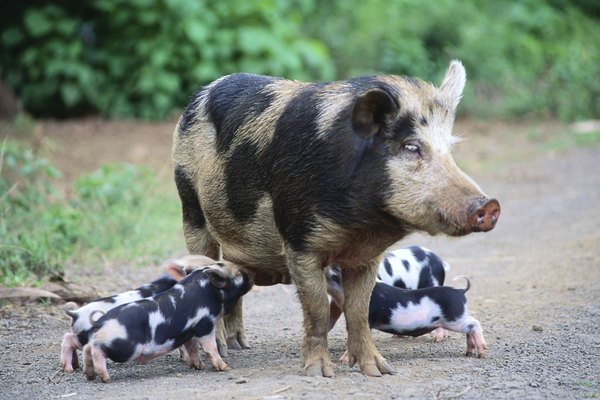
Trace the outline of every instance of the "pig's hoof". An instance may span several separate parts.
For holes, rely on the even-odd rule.
[[[304,371],[304,375],[317,377],[321,376],[329,378],[334,378],[335,376],[333,366],[330,361],[322,360],[322,363],[309,364],[303,367]]]
[[[110,383],[110,377],[108,376],[102,376],[101,379],[102,382],[105,383]]]
[[[96,376],[95,373],[85,373],[85,378],[86,376],[87,380],[91,381],[95,380]]]
[[[227,341],[227,347],[235,350],[239,350],[243,348],[236,338],[229,338]]]
[[[376,365],[372,364],[366,364],[368,365],[364,365],[361,369],[361,371],[364,375],[372,377],[380,377],[383,375],[382,374],[379,370]]]
[[[221,357],[227,357],[228,353],[228,345],[223,343],[217,343],[217,345],[218,351]]]
[[[204,366],[202,362],[198,359],[196,361],[192,361],[188,362],[189,369],[202,370],[204,369]]]
[[[229,348],[237,350],[250,348],[244,333],[242,332],[237,332],[236,336],[232,336],[227,339],[227,345]]]
[[[441,328],[436,328],[432,333],[432,342],[436,343],[441,342],[447,337],[447,332],[445,329]]]
[[[390,365],[386,360],[381,357],[375,359],[375,363],[366,363],[360,365],[362,373],[367,376],[374,377],[379,377],[385,374],[390,374],[392,375],[397,373]]]

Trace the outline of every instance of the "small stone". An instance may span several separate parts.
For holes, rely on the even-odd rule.
[[[536,332],[542,332],[544,330],[543,326],[535,324],[535,325],[532,326],[532,330]]]
[[[248,382],[245,378],[241,378],[237,380],[234,382],[237,384],[244,384]]]
[[[536,388],[540,387],[539,386],[539,384],[535,382],[531,382],[530,381],[529,386]]]

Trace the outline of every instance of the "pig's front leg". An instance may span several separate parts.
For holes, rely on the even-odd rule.
[[[79,367],[79,364],[76,349],[80,349],[81,346],[77,337],[74,333],[69,332],[64,335],[61,347],[61,366],[65,372],[71,372]]]
[[[327,335],[329,323],[329,306],[326,289],[326,281],[321,261],[318,256],[289,252],[288,265],[293,280],[297,287],[297,291],[303,311],[304,321],[304,338],[301,355],[301,365],[306,375],[314,376],[335,377],[334,371],[327,345]]]
[[[242,299],[241,297],[232,312],[222,318],[220,318],[216,328],[216,342],[218,347],[219,353],[222,357],[226,357],[228,353],[228,348],[235,349],[243,349],[250,348],[245,334],[245,330],[243,320],[243,308]]]
[[[216,341],[219,353],[221,357],[227,357],[228,353],[227,336],[227,332],[225,324],[224,318],[218,318],[216,325]],[[235,308],[232,312],[236,312]]]
[[[207,335],[199,338],[200,345],[206,354],[211,364],[216,370],[221,371],[226,371],[231,369],[220,356],[217,347],[215,332],[214,331]]]
[[[432,336],[432,341],[435,343],[443,341],[448,335],[448,331],[442,327],[438,327],[438,328],[431,332]]]
[[[349,268],[344,269],[342,276],[345,297],[344,310],[348,335],[348,355],[349,365],[353,366],[357,361],[363,375],[371,376],[380,376],[384,374],[391,374],[395,372],[375,347],[368,324],[369,303],[372,291],[374,287],[378,268],[378,262],[374,261],[363,267]]]

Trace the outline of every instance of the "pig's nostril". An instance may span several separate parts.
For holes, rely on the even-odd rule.
[[[499,217],[500,213],[500,206],[497,200],[493,199],[487,201],[472,213],[469,220],[469,224],[472,229],[476,231],[488,231],[493,229]]]

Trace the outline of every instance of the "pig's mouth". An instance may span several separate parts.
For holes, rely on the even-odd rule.
[[[472,232],[472,230],[465,224],[461,224],[455,220],[450,218],[442,212],[438,211],[439,223],[440,231],[449,236],[455,237],[464,236]]]
[[[439,219],[439,225],[440,231],[450,236],[463,236],[475,232],[486,232],[494,229],[500,215],[500,203],[495,199],[489,199],[482,197],[474,200],[467,210],[465,214],[458,217],[453,218],[443,211],[438,208],[437,212]]]

